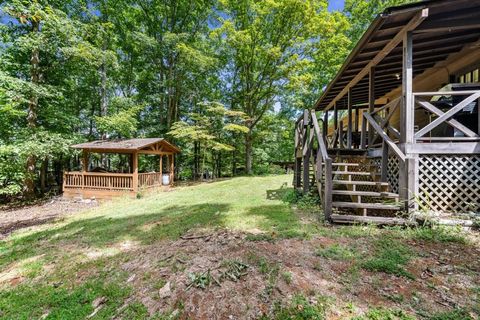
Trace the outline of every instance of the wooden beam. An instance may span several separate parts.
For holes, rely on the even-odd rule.
[[[335,132],[333,144],[333,148],[335,148],[337,147],[338,135],[338,108],[337,104],[335,104],[334,109],[334,130]]]
[[[480,142],[432,142],[430,143],[406,144],[399,146],[404,148],[406,153],[413,154],[480,154]]]
[[[386,44],[382,50],[376,54],[374,58],[360,71],[338,95],[328,104],[326,109],[329,109],[348,92],[348,89],[358,83],[362,79],[369,73],[371,68],[375,66],[397,46],[403,39],[406,33],[410,31],[415,29],[424,19],[428,17],[428,8],[423,9],[410,20],[395,36],[390,42]]]

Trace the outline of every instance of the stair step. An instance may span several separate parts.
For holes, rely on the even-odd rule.
[[[361,165],[361,166],[370,167],[378,167],[378,165],[370,163],[348,163],[340,162],[336,162],[331,164],[334,166],[342,166],[353,167],[357,167]]]
[[[358,196],[364,196],[379,197],[394,198],[398,198],[399,196],[398,194],[389,192],[381,192],[361,191],[340,190],[332,190],[332,194],[337,195]]]
[[[398,210],[400,209],[400,205],[393,204],[373,203],[365,203],[343,202],[332,202],[332,207],[340,208],[344,208],[365,209],[373,209],[394,210]]]
[[[346,171],[334,171],[331,173],[335,174],[344,175],[352,175],[365,176],[369,176],[372,174],[368,172],[358,171],[359,172]]]
[[[361,185],[380,186],[389,186],[389,184],[388,182],[384,182],[366,181],[362,181],[344,180],[335,180],[331,181],[335,184],[346,185]]]
[[[332,221],[336,223],[373,223],[383,225],[404,225],[413,224],[413,222],[402,218],[388,217],[361,216],[349,215],[332,214],[331,217]]]

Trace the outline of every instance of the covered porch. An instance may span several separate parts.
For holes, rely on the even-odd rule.
[[[99,198],[109,198],[117,196],[126,195],[134,197],[140,191],[165,185],[172,186],[174,181],[174,172],[175,154],[181,152],[178,148],[161,138],[146,138],[144,139],[112,140],[101,140],[73,145],[72,148],[82,149],[81,170],[77,171],[64,172],[63,187],[64,197]],[[139,160],[140,155],[158,156],[158,166],[153,170],[144,169],[140,173]],[[120,160],[116,168],[112,170],[108,160],[101,161],[92,159],[92,154],[116,154]]]

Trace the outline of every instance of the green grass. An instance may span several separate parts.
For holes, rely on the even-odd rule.
[[[376,241],[374,255],[362,263],[362,267],[371,271],[378,271],[405,277],[412,279],[414,277],[404,268],[412,257],[412,252],[404,245],[397,240],[389,237],[385,237]]]
[[[56,222],[20,230],[0,242],[0,274],[10,274],[23,279],[19,285],[11,286],[6,281],[0,288],[0,318],[13,319],[36,319],[48,314],[47,319],[71,319],[84,318],[93,312],[92,301],[102,296],[107,300],[94,319],[112,318],[137,319],[148,318],[146,307],[138,301],[130,299],[132,289],[126,281],[129,276],[116,267],[136,258],[135,254],[141,254],[144,246],[162,244],[191,232],[212,232],[218,229],[228,229],[247,233],[246,240],[271,242],[288,238],[309,239],[313,234],[351,243],[358,241],[372,243],[372,255],[357,254],[356,248],[338,244],[319,249],[315,254],[328,259],[353,261],[345,281],[353,286],[361,268],[403,276],[412,277],[405,269],[413,253],[401,243],[407,239],[437,242],[462,242],[462,235],[446,229],[438,233],[426,228],[408,229],[382,229],[370,226],[352,226],[330,227],[315,223],[318,209],[309,217],[304,209],[317,201],[312,197],[305,197],[292,206],[281,198],[297,196],[291,189],[284,186],[292,180],[291,175],[258,177],[243,177],[186,187],[177,187],[173,191],[147,194],[140,199],[116,199],[94,208]],[[271,261],[253,251],[246,258],[250,266],[256,269],[263,277],[265,289],[261,294],[268,301],[278,281],[291,285],[296,279],[277,261]],[[276,306],[273,319],[324,319],[327,305],[322,299],[312,302],[300,296],[285,306]],[[165,284],[165,280],[155,278],[154,272],[145,272],[139,277],[157,291]],[[173,272],[184,272],[185,264],[158,260],[158,268],[168,268]],[[375,315],[386,311],[373,310],[369,319],[376,319]],[[154,315],[149,318],[159,319],[169,318],[169,315]],[[448,314],[441,317],[436,319],[448,319]],[[300,208],[301,214],[292,207]],[[120,307],[122,314],[116,315]]]
[[[378,308],[369,309],[365,315],[359,317],[355,317],[351,320],[415,320],[416,318],[409,315],[404,312],[404,311],[396,309]]]
[[[112,279],[107,266],[113,260],[131,259],[128,254],[121,251],[122,246],[139,247],[170,239],[176,239],[187,232],[211,230],[222,228],[263,234],[259,238],[277,238],[304,237],[313,227],[301,223],[289,205],[268,195],[285,189],[284,185],[292,180],[290,176],[243,177],[193,186],[176,188],[171,192],[150,193],[139,199],[116,199],[62,221],[18,231],[0,243],[0,270],[8,270],[28,279],[16,287],[5,287],[0,294],[0,317],[15,319],[39,318],[48,312],[48,319],[61,319],[84,318],[93,311],[92,301],[99,296],[107,297],[107,302],[95,318],[109,318],[115,314],[115,310],[122,305],[130,290],[124,280]],[[275,282],[279,273],[279,267],[262,259],[257,266],[264,271],[269,283]],[[130,318],[145,318],[145,308],[137,302],[132,302],[123,311]],[[85,279],[83,283],[77,284],[77,274],[83,270],[91,273],[92,280]],[[158,288],[162,283],[153,284]]]
[[[329,297],[319,296],[316,297],[311,301],[302,295],[295,295],[292,299],[288,305],[284,306],[280,304],[276,304],[274,307],[273,315],[270,317],[265,316],[260,319],[265,320],[270,319],[279,320],[322,320],[326,319],[326,313],[332,300]]]
[[[350,260],[354,258],[355,254],[354,250],[346,246],[338,244],[333,244],[333,245],[323,248],[318,249],[315,253],[318,256],[334,260]]]

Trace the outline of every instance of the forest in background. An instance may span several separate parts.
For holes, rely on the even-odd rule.
[[[346,0],[343,11],[329,11],[327,0],[92,0],[0,0],[0,201],[8,201],[19,196],[30,198],[59,190],[63,171],[78,167],[78,152],[68,147],[74,143],[99,139],[165,137],[183,150],[176,160],[176,174],[179,179],[197,179],[207,170],[213,177],[268,173],[275,169],[269,164],[276,161],[290,161],[293,157],[293,124],[300,110],[311,107],[332,78],[373,18],[386,7],[411,1],[402,0]],[[140,165],[148,169],[148,160]]]

